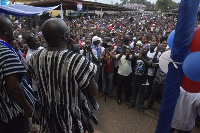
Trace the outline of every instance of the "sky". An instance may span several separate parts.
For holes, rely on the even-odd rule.
[[[114,3],[119,2],[120,4],[120,0],[96,0],[98,2],[102,3],[111,4],[111,1],[113,1],[113,4],[116,4]],[[157,0],[146,0],[149,1],[152,3],[156,3]],[[175,2],[180,2],[182,0],[172,0]],[[96,1],[94,0],[85,0],[88,1]]]

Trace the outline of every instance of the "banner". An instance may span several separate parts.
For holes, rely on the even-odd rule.
[[[1,1],[1,5],[11,5],[11,4],[10,0],[0,0]]]
[[[77,9],[78,11],[82,11],[83,9],[82,2],[77,2]]]

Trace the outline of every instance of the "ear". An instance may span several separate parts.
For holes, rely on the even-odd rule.
[[[7,29],[5,27],[4,32],[4,34],[7,34]]]

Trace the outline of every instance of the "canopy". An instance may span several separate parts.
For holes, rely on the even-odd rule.
[[[192,41],[196,25],[197,16],[200,0],[182,0],[180,4],[178,18],[173,44],[171,52],[171,57],[174,62],[178,62],[182,63],[188,54],[189,54],[191,41]],[[157,126],[156,131],[156,133],[169,133],[170,131],[172,121],[175,109],[176,104],[180,93],[180,88],[183,77],[184,73],[183,75],[182,65],[178,65],[178,69],[176,69],[172,63],[169,64],[168,75],[166,81],[163,97],[160,112]]]
[[[11,15],[20,16],[32,16],[42,13],[46,11],[52,10],[58,7],[59,5],[51,7],[38,7],[30,6],[21,4],[18,4],[14,5],[0,5],[0,13],[3,13]]]

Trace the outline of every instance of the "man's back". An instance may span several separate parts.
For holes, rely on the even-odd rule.
[[[80,107],[82,103],[80,94],[82,90],[85,90],[88,86],[96,71],[96,66],[88,61],[87,59],[78,54],[66,50],[56,51],[47,51],[46,49],[42,49],[33,55],[29,63],[29,69],[38,83],[39,84],[38,89],[39,98],[42,100],[42,109],[44,112],[43,119],[48,123],[43,123],[42,127],[44,128],[44,125],[47,124],[49,129],[45,129],[46,131],[51,132],[82,132],[81,113],[82,113]]]

